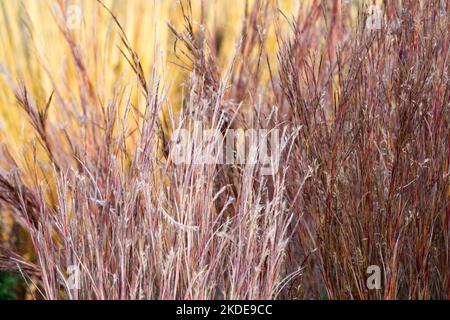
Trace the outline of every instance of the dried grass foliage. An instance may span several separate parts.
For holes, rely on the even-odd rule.
[[[19,160],[3,146],[0,179],[0,203],[29,234],[36,258],[28,262],[5,244],[0,245],[0,269],[19,269],[45,299],[240,299],[309,298],[354,299],[448,299],[450,288],[449,261],[450,196],[449,179],[450,145],[449,72],[449,5],[440,1],[384,1],[384,20],[390,22],[377,32],[366,29],[364,6],[359,6],[358,16],[352,18],[352,7],[337,1],[313,1],[296,13],[286,14],[273,1],[254,1],[246,7],[238,40],[227,68],[219,67],[220,35],[197,24],[190,0],[180,3],[184,27],[168,26],[174,37],[174,61],[187,75],[182,89],[172,87],[155,60],[148,73],[114,10],[99,0],[97,5],[108,14],[121,40],[119,50],[135,76],[133,83],[117,81],[113,95],[104,100],[101,84],[94,81],[73,33],[60,20],[58,26],[70,50],[77,81],[76,93],[70,98],[56,84],[53,91],[35,98],[29,84],[13,80],[4,66],[1,71],[23,113],[27,116],[35,134],[31,155]],[[230,128],[283,129],[287,135],[282,145],[280,170],[272,176],[263,176],[260,165],[176,164],[170,161],[174,146],[170,133],[177,128],[191,128],[194,120],[225,133]],[[382,290],[366,290],[367,266],[379,265],[383,271]],[[74,265],[81,269],[80,290],[70,290],[67,281],[67,267]],[[270,58],[270,32],[275,36],[276,60]],[[177,90],[181,106],[175,106],[169,92]],[[205,152],[206,144],[194,152]]]

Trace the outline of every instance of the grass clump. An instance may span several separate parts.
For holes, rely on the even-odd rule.
[[[182,24],[169,23],[167,41],[171,44],[167,61],[161,64],[155,24],[151,58],[145,58],[135,47],[136,40],[110,3],[95,2],[99,20],[76,31],[68,27],[66,16],[55,17],[67,59],[64,72],[50,68],[34,36],[32,22],[24,19],[30,48],[35,45],[36,68],[46,75],[42,84],[30,80],[31,71],[20,81],[9,63],[1,66],[6,97],[13,98],[30,125],[24,129],[31,138],[26,149],[20,151],[5,137],[0,170],[0,200],[5,210],[30,236],[34,258],[28,260],[7,245],[0,245],[0,269],[20,269],[37,296],[49,299],[423,299],[446,299],[450,290],[449,265],[450,192],[449,183],[450,141],[449,72],[449,5],[440,1],[390,1],[380,5],[380,28],[372,29],[367,2],[350,4],[339,1],[306,1],[290,13],[271,1],[250,1],[242,11],[242,21],[233,50],[223,45],[223,29],[208,26],[207,9],[202,2],[181,1],[178,7]],[[282,131],[277,169],[268,176],[262,163],[207,163],[194,160],[212,147],[207,138],[189,148],[191,157],[180,164],[172,159],[179,145],[173,133],[181,129],[191,133],[196,123],[225,135],[232,130]],[[98,28],[108,20],[108,34],[114,34],[118,48],[112,49],[109,37],[107,47],[121,55],[115,58],[94,38],[86,40],[86,28]],[[379,267],[381,287],[374,291],[367,287],[368,267]],[[120,76],[109,73],[116,58],[127,64],[127,69],[119,63]],[[170,64],[178,69],[177,79],[170,78],[165,67]],[[231,144],[235,155],[245,140]],[[58,2],[62,13],[65,1]]]

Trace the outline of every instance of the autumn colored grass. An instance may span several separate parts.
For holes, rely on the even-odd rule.
[[[222,2],[184,1],[172,4],[134,0],[128,8],[123,1],[58,1],[48,3],[48,11],[0,1],[3,16],[0,32],[9,39],[0,47],[0,119],[3,126],[0,165],[0,210],[5,219],[12,219],[32,249],[26,251],[10,239],[0,242],[0,269],[21,272],[32,298],[57,299],[446,299],[450,297],[449,249],[450,211],[449,4],[444,1],[310,1],[300,2],[261,0],[242,2],[232,10]],[[190,132],[196,122],[225,135],[230,130],[249,129],[282,132],[278,169],[268,176],[259,162],[221,164],[173,161],[178,143],[173,134],[179,128]],[[367,282],[371,265],[380,268],[380,289],[369,288]],[[84,15],[79,28],[73,28],[68,8],[75,3]],[[372,27],[370,4],[380,7],[380,29]],[[211,147],[207,140],[190,148],[193,155],[206,154]],[[232,145],[238,150],[243,140]]]

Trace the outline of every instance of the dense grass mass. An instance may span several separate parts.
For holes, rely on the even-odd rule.
[[[339,0],[283,1],[264,0],[244,1],[173,1],[64,1],[0,1],[1,19],[0,70],[0,216],[0,270],[21,272],[30,298],[74,299],[450,299],[450,170],[449,1],[343,1]],[[180,144],[174,132],[194,132],[197,124],[225,135],[232,131],[282,132],[279,148],[268,150],[280,160],[269,175],[260,162],[224,163],[195,161],[214,147],[208,139],[189,145],[190,156],[181,163],[173,160]],[[372,267],[380,271],[380,287],[370,287]],[[238,154],[246,138],[231,143],[233,154]]]

